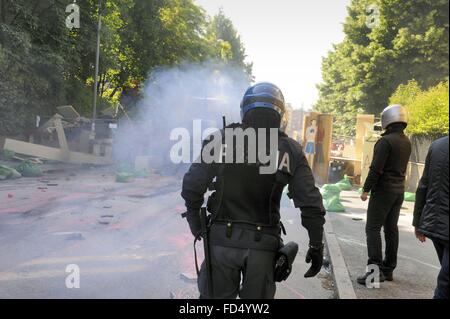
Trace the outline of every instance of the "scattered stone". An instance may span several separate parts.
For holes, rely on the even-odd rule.
[[[104,205],[103,208],[108,209],[112,208],[112,205]]]
[[[70,233],[72,234],[68,234],[65,239],[68,240],[83,240],[84,238],[82,234],[80,233]]]
[[[101,215],[101,218],[112,218],[115,216],[113,215]]]
[[[172,299],[176,299],[176,297],[175,293],[171,292],[170,291],[169,298]]]
[[[42,190],[46,190],[49,188],[45,187],[39,187],[37,189]]]
[[[98,219],[98,223],[102,225],[108,225],[111,223],[109,221],[99,220]]]
[[[52,183],[48,183],[47,186],[51,187],[58,186],[58,184]]]
[[[13,194],[8,194],[7,197],[9,198],[13,198],[14,197]]]

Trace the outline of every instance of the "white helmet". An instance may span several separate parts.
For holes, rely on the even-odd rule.
[[[382,127],[384,130],[390,125],[394,123],[403,123],[407,125],[408,123],[408,113],[405,107],[404,107],[400,105],[391,105],[384,109],[381,115],[381,121]]]

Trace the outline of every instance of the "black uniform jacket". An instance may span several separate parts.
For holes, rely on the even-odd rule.
[[[295,206],[301,210],[302,224],[308,231],[310,238],[311,244],[320,244],[322,241],[325,210],[323,206],[321,194],[316,186],[312,172],[304,155],[300,144],[280,132],[278,142],[278,161],[275,174],[261,174],[259,163],[233,163],[227,164],[213,163],[209,164],[201,160],[191,165],[183,180],[182,196],[189,211],[198,211],[204,202],[204,195],[212,183],[215,191],[208,201],[208,210],[212,213],[214,226],[223,230],[226,234],[226,225],[233,224],[233,229],[227,240],[222,240],[220,244],[227,246],[236,246],[233,240],[243,236],[243,232],[234,228],[255,230],[262,229],[262,233],[276,233],[280,223],[280,201],[284,187],[288,185],[289,195],[293,200]],[[254,242],[252,234],[252,242],[248,245],[262,245]],[[241,125],[232,125],[229,127],[241,127]],[[211,237],[213,241],[215,237],[213,233]]]
[[[411,145],[410,141],[403,131],[403,127],[394,125],[386,131],[380,140],[375,144],[373,158],[368,176],[366,180],[363,188],[365,192],[387,192],[395,194],[403,194],[405,191],[405,180],[407,168],[411,152]]]
[[[415,204],[413,225],[418,228],[423,234],[432,239],[436,239],[442,241],[448,245],[449,239],[449,136],[436,141],[431,145],[426,160],[424,171],[416,193],[416,200]]]

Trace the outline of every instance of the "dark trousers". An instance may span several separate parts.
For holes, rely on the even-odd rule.
[[[211,257],[214,297],[217,299],[236,299],[238,296],[242,299],[273,299],[276,291],[276,285],[274,280],[275,252],[251,249],[243,249],[217,246],[211,245]],[[198,286],[200,293],[200,299],[207,298],[208,294],[207,283],[207,275],[205,263],[203,262],[198,279]]]
[[[436,240],[433,240],[434,245],[441,265],[441,269],[438,276],[437,283],[437,287],[434,295],[434,299],[449,299],[449,248],[448,244],[444,244]]]
[[[380,270],[386,273],[392,272],[397,267],[397,255],[399,243],[398,221],[402,204],[404,200],[404,194],[394,194],[386,192],[376,192],[371,195],[368,207],[367,216],[366,230],[368,253],[368,265],[376,265],[380,267]],[[385,256],[383,261],[382,248],[382,241],[380,232],[383,226],[386,245],[385,252]]]

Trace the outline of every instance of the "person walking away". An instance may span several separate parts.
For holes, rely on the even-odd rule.
[[[406,170],[411,153],[411,144],[404,132],[408,122],[406,109],[400,105],[393,105],[386,108],[382,113],[381,117],[382,127],[385,131],[380,140],[374,145],[374,153],[369,173],[365,182],[361,199],[366,202],[371,192],[367,213],[366,234],[368,253],[368,269],[365,274],[357,278],[358,283],[367,286],[368,279],[380,282],[393,281],[393,272],[397,265],[397,255],[399,243],[398,221],[402,204],[404,200]],[[382,244],[380,232],[383,226],[386,245],[384,259],[382,253]],[[379,271],[379,278],[373,278],[375,269]]]

